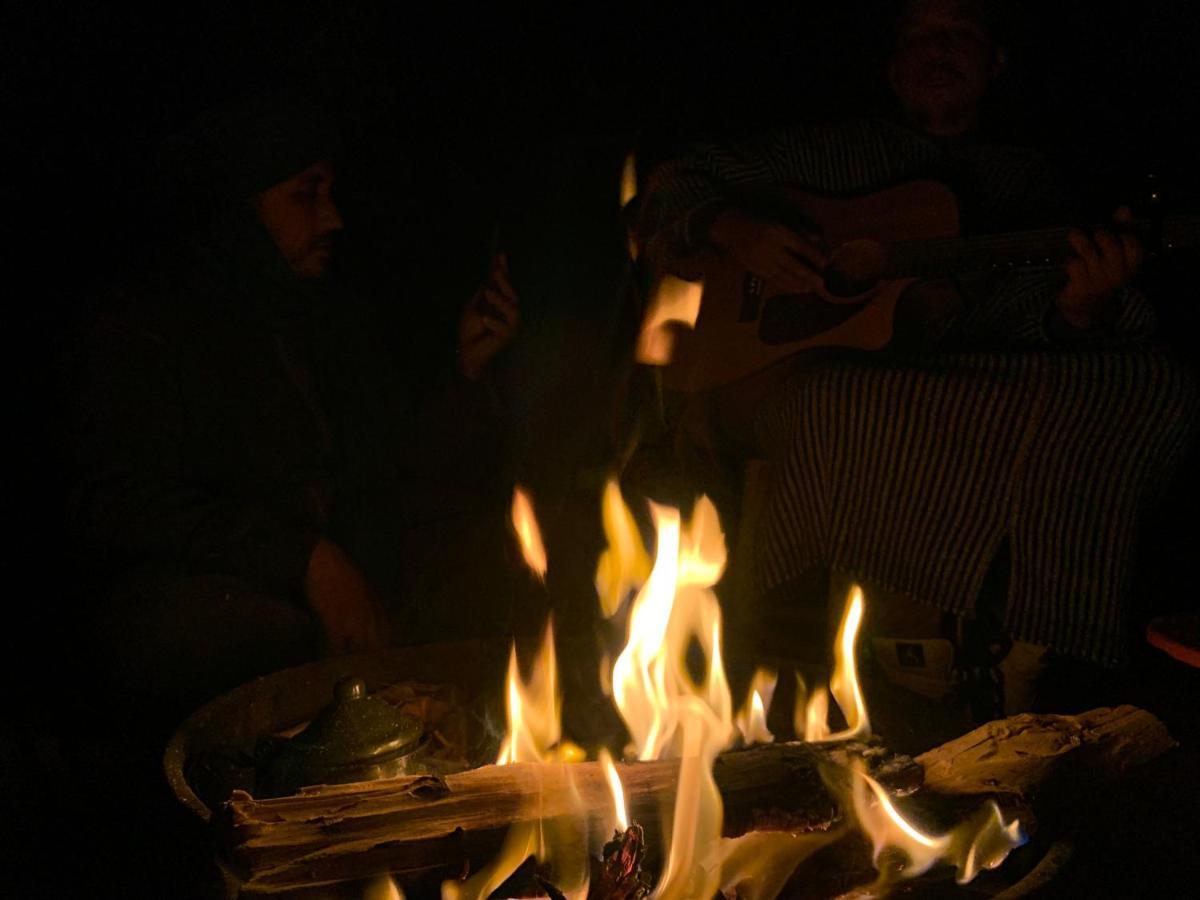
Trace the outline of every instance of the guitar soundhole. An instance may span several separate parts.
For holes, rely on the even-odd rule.
[[[766,344],[781,344],[803,340],[823,333],[850,319],[868,305],[869,297],[857,303],[830,303],[815,293],[801,294],[784,294],[771,297],[765,303],[759,325],[759,338]]]

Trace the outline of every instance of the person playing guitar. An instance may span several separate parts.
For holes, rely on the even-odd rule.
[[[1145,342],[1155,327],[1152,307],[1134,283],[1144,251],[1123,207],[1113,228],[1045,230],[1072,218],[1057,179],[1039,154],[983,141],[982,100],[1006,64],[1004,49],[994,37],[994,6],[979,0],[911,0],[905,3],[888,74],[901,119],[790,128],[723,146],[708,145],[652,174],[642,208],[637,239],[652,268],[705,283],[693,346],[684,340],[667,382],[691,394],[683,424],[693,441],[720,455],[768,452],[779,477],[756,527],[755,595],[793,597],[809,572],[824,569],[856,575],[881,597],[877,652],[904,678],[905,662],[964,685],[968,670],[976,683],[965,692],[977,718],[1028,704],[1029,673],[1008,672],[1008,691],[996,688],[1002,666],[1055,654],[1102,665],[1119,663],[1133,531],[1145,501],[1169,474],[1190,432],[1197,394],[1192,374]],[[890,345],[886,355],[796,353],[813,347],[877,349]],[[947,274],[955,277],[915,278],[875,288],[891,272]],[[950,240],[960,232],[1002,237],[964,247]],[[965,253],[974,263],[946,270],[947,258]],[[833,196],[848,197],[840,220]],[[1061,252],[1041,251],[1050,240],[1062,242]],[[920,651],[895,649],[907,637]]]

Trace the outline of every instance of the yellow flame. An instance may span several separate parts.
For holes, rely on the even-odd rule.
[[[595,576],[595,585],[604,617],[610,618],[616,613],[628,595],[643,585],[650,572],[650,560],[633,517],[623,499],[619,484],[615,478],[610,478],[606,484],[602,500],[602,523],[607,545],[599,560]]]
[[[636,157],[636,152],[631,150],[627,155],[623,164],[620,182],[619,197],[621,210],[625,210],[637,195],[638,187]],[[639,248],[637,238],[636,229],[630,224],[627,229],[627,241],[630,258],[635,261],[639,258]]]
[[[613,697],[640,759],[680,758],[675,805],[667,830],[666,864],[653,896],[670,900],[711,896],[719,885],[719,866],[716,860],[724,808],[711,771],[714,759],[733,737],[732,702],[721,655],[721,612],[713,588],[725,567],[725,541],[713,503],[701,497],[686,528],[677,509],[651,504],[657,535],[655,561],[630,610],[626,645],[613,667]],[[691,647],[698,647],[706,675],[697,683],[687,665]]]
[[[524,822],[513,826],[508,832],[499,854],[485,867],[463,882],[448,880],[441,884],[441,900],[486,900],[529,856],[536,856],[540,848],[539,822]]]
[[[513,493],[511,519],[526,564],[540,579],[544,580],[548,565],[547,556],[530,498],[521,486],[516,486]]]
[[[719,578],[725,563],[724,539],[713,504],[705,496],[699,500],[687,531],[683,533],[678,509],[650,504],[658,535],[655,563],[648,579],[636,597],[629,615],[627,644],[613,666],[613,699],[631,735],[638,758],[646,760],[678,755],[680,699],[696,696],[708,702],[722,722],[732,725],[731,700],[720,657],[720,607],[711,589]],[[705,686],[696,686],[687,668],[687,652],[693,642],[699,646],[706,663]]]
[[[384,875],[371,880],[367,885],[363,894],[362,900],[405,900],[404,893],[390,876]]]
[[[874,861],[878,864],[884,849],[893,848],[903,853],[903,861],[880,872],[880,881],[886,882],[917,877],[938,863],[955,865],[958,883],[970,882],[983,868],[996,868],[1010,852],[1025,841],[1018,820],[1006,824],[998,807],[991,800],[975,814],[944,835],[930,835],[921,830],[903,816],[880,785],[862,770],[861,764],[855,764],[851,771],[853,808],[859,825],[872,841]]]
[[[552,622],[548,622],[541,648],[536,658],[529,682],[523,682],[520,675],[515,643],[511,650],[506,685],[507,732],[502,744],[497,764],[502,765],[518,762],[541,762],[562,758],[555,751],[561,740],[561,700],[559,693],[556,657]],[[575,745],[565,744],[562,749],[569,754]]]
[[[777,680],[777,672],[760,666],[756,670],[749,686],[745,703],[736,716],[735,723],[746,745],[757,743],[769,743],[774,740],[774,736],[767,727],[766,714],[770,706]]]
[[[622,169],[620,188],[620,205],[623,209],[633,200],[637,193],[637,179],[636,156],[635,151],[630,151],[625,158]]]
[[[826,832],[795,833],[779,831],[751,831],[737,838],[723,838],[720,843],[721,870],[720,889],[725,896],[735,896],[740,900],[771,900],[781,892],[797,866],[805,859],[842,836],[843,830],[833,829]]]
[[[830,681],[830,691],[846,719],[847,727],[839,732],[831,732],[828,725],[828,695],[824,689],[818,689],[806,700],[803,737],[808,741],[842,741],[863,739],[870,736],[869,718],[858,678],[855,653],[856,641],[865,610],[865,603],[862,590],[855,584],[850,591],[836,637],[834,671]],[[798,733],[801,717],[797,709],[796,720]],[[797,692],[798,706],[804,692]]]
[[[659,366],[669,365],[673,358],[677,327],[694,328],[700,312],[703,283],[687,281],[671,275],[665,275],[658,283],[648,306],[637,342],[636,359],[640,363]]]
[[[545,818],[536,815],[541,802],[540,791],[523,811],[528,817],[511,827],[496,858],[465,881],[449,880],[442,883],[442,900],[487,900],[530,856],[538,861],[540,872],[569,900],[587,900],[590,871],[586,811],[575,782],[571,766],[564,766],[566,791],[571,801],[572,812]],[[549,778],[555,790],[563,790],[563,779]],[[548,763],[534,767],[538,774],[548,769]]]
[[[624,795],[623,786],[610,754],[607,749],[602,749],[599,754],[599,760],[601,764],[613,798],[615,818],[614,822],[617,829],[624,831],[630,828]]]

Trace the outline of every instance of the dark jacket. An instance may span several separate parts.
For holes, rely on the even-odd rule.
[[[368,306],[331,284],[309,285],[297,281],[246,207],[226,214],[182,264],[165,267],[124,292],[85,331],[79,345],[72,437],[76,476],[72,491],[72,519],[81,549],[110,578],[143,565],[173,566],[188,571],[237,575],[278,594],[297,595],[313,543],[324,534],[344,546],[384,589],[399,585],[399,546],[407,525],[477,502],[485,474],[462,460],[478,453],[490,434],[485,396],[453,376],[452,335],[410,336],[415,343],[445,342],[418,383],[395,362],[403,357],[372,324]]]

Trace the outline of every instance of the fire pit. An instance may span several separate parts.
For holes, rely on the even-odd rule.
[[[853,589],[837,635],[830,687],[800,692],[794,715],[795,740],[780,740],[766,727],[776,675],[760,669],[736,714],[724,667],[720,609],[711,590],[724,566],[724,542],[712,506],[702,499],[688,523],[675,510],[655,508],[658,533],[653,564],[614,483],[604,500],[609,549],[599,564],[598,585],[606,615],[628,606],[627,642],[613,663],[601,667],[630,743],[610,759],[611,735],[574,735],[589,746],[577,746],[564,735],[558,645],[550,626],[526,676],[513,648],[504,674],[503,647],[482,644],[417,648],[316,664],[262,678],[208,705],[185,723],[167,751],[167,772],[179,798],[212,824],[223,863],[249,894],[340,884],[391,872],[409,895],[480,900],[493,896],[613,898],[660,898],[876,896],[919,887],[922,896],[975,895],[1011,895],[1024,876],[1042,882],[1068,854],[1065,848],[1037,841],[1018,851],[1036,825],[1030,801],[1038,792],[1063,794],[1081,777],[1114,776],[1170,747],[1171,739],[1153,716],[1131,707],[1097,710],[1080,717],[1022,716],[988,725],[912,760],[874,742],[854,650],[866,600]],[[266,798],[253,758],[262,741],[292,738],[327,705],[335,684],[353,674],[375,696],[411,716],[443,747],[400,776],[350,784],[318,784],[275,799]],[[514,503],[515,528],[535,572],[545,565],[529,502]]]

